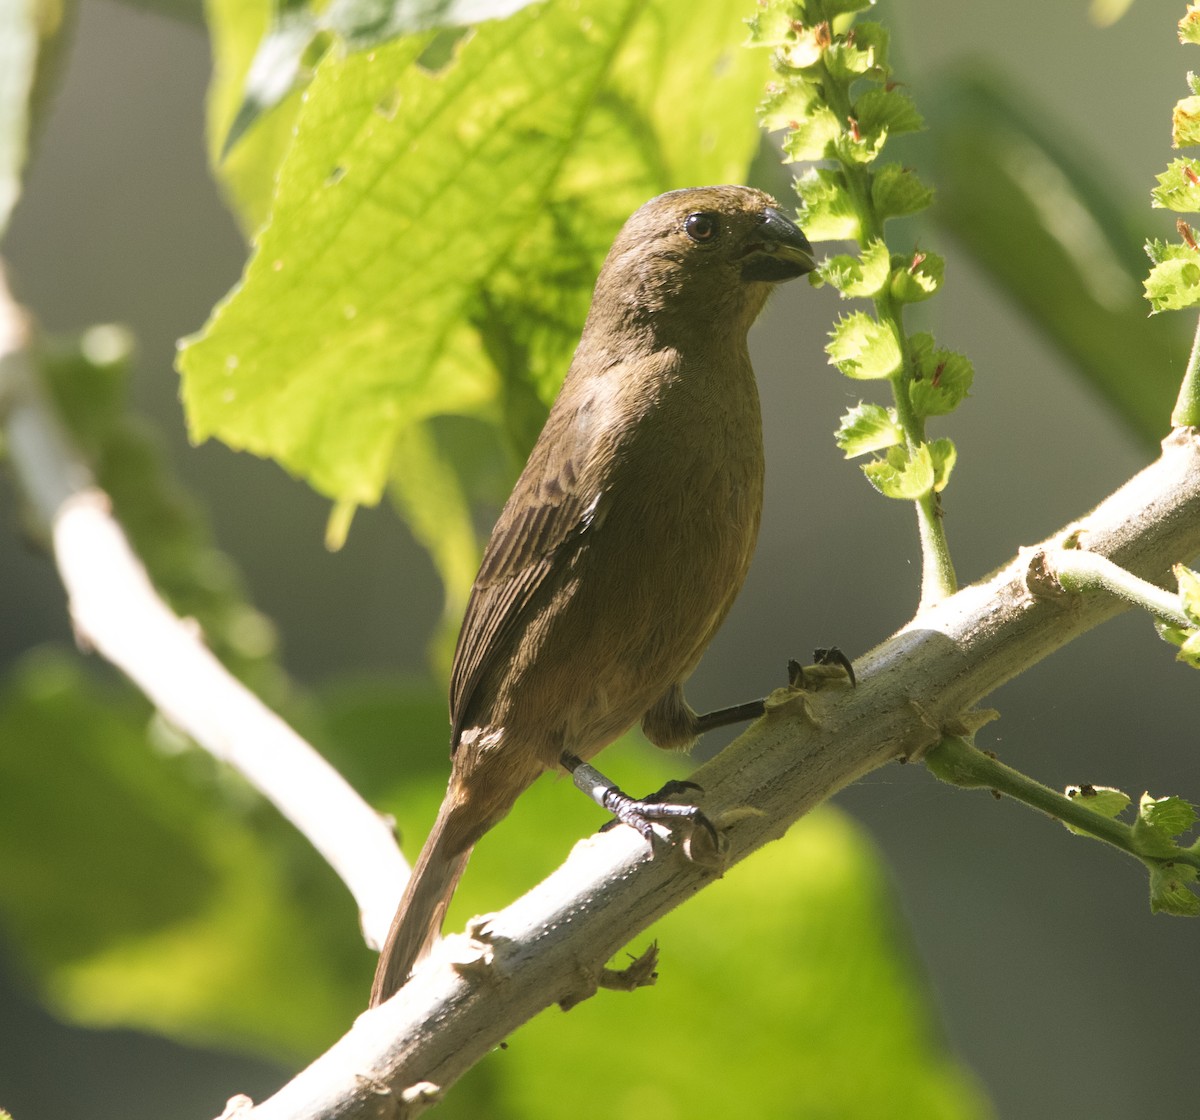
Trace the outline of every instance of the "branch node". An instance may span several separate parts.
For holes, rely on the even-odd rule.
[[[773,690],[764,698],[764,715],[770,716],[776,713],[786,713],[797,712],[805,722],[817,727],[817,721],[813,715],[811,696],[807,690],[799,686],[788,685]]]
[[[467,923],[464,935],[447,937],[443,940],[451,966],[462,977],[477,980],[486,977],[496,978],[504,973],[503,964],[503,946],[507,943],[502,939],[496,937],[491,927],[494,914],[477,915]]]
[[[631,992],[641,987],[650,986],[656,983],[658,975],[657,968],[659,957],[658,943],[654,940],[643,953],[636,957],[630,956],[630,963],[623,968],[617,969],[605,967],[600,970],[599,987],[605,989],[626,992]]]
[[[1200,427],[1194,426],[1177,426],[1171,430],[1162,442],[1162,446],[1166,451],[1176,447],[1185,447],[1189,444],[1200,444]]]
[[[217,1120],[236,1120],[240,1117],[247,1116],[254,1107],[254,1102],[250,1097],[244,1094],[237,1094],[228,1099],[224,1109]]]
[[[403,1115],[409,1111],[410,1106],[418,1105],[424,1107],[438,1103],[442,1099],[443,1091],[441,1086],[429,1081],[419,1081],[400,1091],[399,1100],[402,1107],[397,1110],[397,1115]],[[390,1095],[390,1091],[384,1088],[379,1091]]]
[[[992,708],[976,708],[962,711],[956,716],[946,720],[942,725],[942,734],[970,739],[980,728],[1001,717],[999,711]]]
[[[1041,546],[1033,548],[1024,548],[1019,551],[1023,564],[1022,582],[1032,599],[1051,601],[1067,598],[1068,593],[1059,582],[1050,564],[1046,550]],[[1069,535],[1073,541],[1077,536],[1077,531]],[[1068,543],[1063,547],[1075,547]]]
[[[573,986],[557,997],[556,1003],[564,1012],[589,999],[596,994],[602,984],[600,975],[579,964],[574,978],[575,982]]]
[[[906,701],[906,706],[915,717],[915,722],[903,740],[897,754],[899,761],[905,763],[922,761],[927,752],[942,740],[943,736],[941,723],[924,704],[911,697]]]

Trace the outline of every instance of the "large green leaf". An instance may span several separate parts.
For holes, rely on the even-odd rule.
[[[297,836],[198,751],[180,753],[172,735],[155,736],[146,703],[126,690],[99,687],[80,671],[73,656],[44,654],[28,659],[0,696],[0,915],[7,935],[60,1013],[87,1024],[136,1026],[181,1038],[242,1046],[277,1055],[310,1054],[332,1041],[357,1010],[369,975],[367,954],[356,937],[355,909],[348,895]]]
[[[1141,247],[1148,231],[1148,215],[1137,225],[1130,219],[1131,209],[1115,198],[1103,174],[1101,159],[1082,156],[1069,139],[1070,131],[1046,122],[1046,112],[1030,113],[1002,80],[976,71],[949,76],[937,85],[930,115],[930,138],[938,166],[935,217],[950,229],[1011,299],[1018,303],[1143,440],[1156,441],[1165,434],[1189,342],[1183,324],[1168,316],[1149,318],[1141,289],[1148,265]]]
[[[366,49],[405,35],[429,30],[459,28],[513,14],[534,0],[334,0],[328,3],[305,0],[278,0],[271,4],[271,18],[240,83],[240,103],[221,145],[223,153],[232,149],[249,129],[293,92],[308,83],[308,65],[320,57],[333,38],[355,49]],[[456,35],[450,34],[430,51],[430,61],[449,47]]]
[[[292,140],[295,120],[301,104],[301,91],[289,84],[287,93],[269,114],[262,115],[234,146],[227,148],[228,136],[244,102],[246,78],[272,21],[272,0],[205,0],[206,16],[212,42],[213,74],[208,93],[207,116],[207,141],[210,160],[226,198],[247,239],[259,229],[268,216],[277,173]]]
[[[387,478],[395,445],[403,428],[443,412],[499,418],[519,449],[528,444],[564,371],[599,261],[622,219],[648,196],[673,186],[741,177],[757,144],[752,111],[762,83],[762,60],[738,49],[740,5],[723,0],[696,5],[561,0],[476,28],[437,74],[416,65],[427,40],[415,36],[343,56],[333,51],[321,62],[297,120],[296,135],[280,170],[271,214],[242,282],[180,357],[191,434],[270,456],[344,504],[375,502]]]

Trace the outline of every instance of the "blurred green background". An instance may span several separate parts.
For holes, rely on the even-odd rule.
[[[774,1003],[803,1005],[821,983],[866,981],[856,1001],[887,1024],[872,1000],[884,987],[929,984],[940,1027],[917,1014],[912,1038],[862,1036],[862,1052],[838,1080],[862,1085],[860,1112],[796,1092],[807,1068],[831,1073],[821,1045],[838,1030],[832,1012],[798,1023],[780,1013],[778,1049],[744,1055],[739,1066],[762,1088],[780,1068],[798,1072],[756,1105],[761,1116],[943,1115],[936,1101],[962,1087],[953,1068],[922,1097],[871,1103],[872,1072],[921,1054],[937,1066],[943,1040],[977,1074],[999,1117],[1144,1116],[1148,1101],[1187,1114],[1194,976],[1195,925],[1148,914],[1141,870],[1013,805],[939,786],[921,768],[890,766],[836,798],[873,838],[890,875],[862,914],[820,898],[839,871],[830,851],[861,853],[846,879],[873,875],[869,855],[839,816],[816,817],[770,859],[792,861],[786,881],[751,863],[726,886],[746,917],[744,953],[797,955],[796,989],[723,992],[720,980],[737,974],[724,937],[693,962],[684,934],[664,929],[661,987],[624,1001],[607,994],[564,1017],[551,1010],[514,1049],[507,1082],[486,1063],[468,1091],[514,1115],[555,1115],[555,1102],[533,1100],[545,1063],[601,1065],[603,1055],[571,1054],[587,1024],[632,1037],[647,1066],[613,1075],[668,1116],[673,1078],[713,1066],[705,1048],[734,1049],[756,1013],[770,1036]],[[285,667],[316,697],[308,726],[366,792],[399,813],[407,837],[421,837],[445,771],[443,714],[435,695],[410,759],[386,736],[389,681],[420,679],[441,606],[441,588],[426,557],[388,507],[360,511],[341,553],[322,547],[329,504],[274,466],[211,443],[188,447],[172,368],[175,340],[196,330],[240,273],[245,247],[207,172],[202,129],[209,46],[199,24],[100,0],[85,0],[5,247],[15,289],[50,331],[72,332],[97,321],[127,323],[137,340],[132,402],[167,434],[171,468],[208,506],[218,544],[242,567],[252,601],[279,626]],[[159,840],[136,874],[177,876],[180,913],[199,892],[223,900],[210,935],[259,937],[260,953],[238,980],[243,1021],[211,1023],[212,1046],[178,1044],[148,1031],[72,1027],[49,1011],[34,985],[36,946],[71,937],[58,926],[20,932],[23,948],[0,949],[0,1102],[20,1120],[81,1114],[127,1118],[214,1115],[235,1090],[261,1097],[285,1077],[295,1054],[354,1013],[344,1000],[371,968],[348,902],[313,919],[329,950],[297,960],[266,915],[279,865],[295,897],[338,898],[322,869],[298,862],[283,829],[253,803],[194,866],[170,845],[176,829],[207,827],[187,780],[220,788],[222,779],[185,754],[152,792],[170,811],[144,827]],[[833,642],[856,656],[906,620],[915,604],[919,562],[911,510],[879,498],[835,449],[830,432],[861,391],[826,367],[822,347],[838,298],[795,283],[779,292],[751,338],[767,422],[768,494],[762,537],[750,582],[688,691],[697,709],[738,701],[779,681],[786,659]],[[920,239],[947,256],[948,287],[922,313],[942,344],[968,353],[977,368],[973,396],[950,422],[960,457],[947,499],[947,528],[962,580],[975,579],[1102,498],[1153,456],[1153,448],[1098,395],[964,248],[997,211],[947,215],[958,235],[930,224]],[[939,91],[948,71],[994,72],[1051,142],[1061,144],[1119,203],[1114,217],[1147,235],[1168,236],[1170,219],[1148,208],[1149,185],[1168,160],[1169,114],[1193,59],[1173,37],[1182,6],[1142,0],[1111,29],[1093,27],[1083,3],[984,5],[915,0],[883,4],[899,73],[933,124],[963,106]],[[979,743],[1052,786],[1087,781],[1196,798],[1195,682],[1142,618],[1124,617],[1068,648],[995,695],[1002,717]],[[61,590],[49,562],[23,538],[18,506],[7,488],[0,497],[0,656],[9,664],[44,642],[70,643]],[[54,738],[30,746],[34,710],[9,706],[0,749],[52,772],[83,831],[107,790],[87,768],[93,751],[121,761],[136,788],[137,746],[100,721],[75,755]],[[536,789],[526,812],[554,819],[558,847],[529,850],[516,815],[474,861],[480,907],[501,905],[508,888],[500,852],[516,852],[527,883],[596,824],[595,814],[559,785]],[[260,1053],[272,1022],[255,1020],[255,984],[273,994],[272,979],[318,993],[292,1010],[294,1033],[278,1064],[240,1054],[245,1042]],[[846,978],[824,975],[822,950],[893,922],[886,904],[899,904],[896,958],[866,947]],[[57,663],[27,665],[29,704],[57,714],[73,686]],[[968,134],[953,168],[916,146],[912,154],[937,187],[975,168]],[[99,975],[74,977],[75,990],[115,1017],[139,993],[107,991]],[[692,1020],[696,1004],[670,988],[707,969],[710,1019]],[[607,766],[626,785],[658,773],[623,747]],[[114,898],[114,938],[157,921]],[[987,1115],[969,1085],[944,1115]],[[707,922],[705,897],[671,919],[693,929]],[[1053,301],[1045,275],[1027,269],[1028,291]],[[1110,346],[1100,322],[1075,347]],[[429,780],[414,794],[396,792],[415,769]],[[894,977],[871,971],[893,958]]]

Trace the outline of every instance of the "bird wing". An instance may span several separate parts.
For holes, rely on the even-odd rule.
[[[589,528],[595,523],[603,495],[602,487],[580,483],[583,446],[576,427],[568,423],[563,425],[558,438],[540,440],[491,535],[467,605],[451,674],[450,707],[452,722],[451,752],[458,744],[476,689],[499,657],[510,656],[509,639],[523,623],[530,604],[551,573],[569,568]]]

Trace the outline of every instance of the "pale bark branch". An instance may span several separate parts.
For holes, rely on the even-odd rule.
[[[1045,563],[1046,553],[1084,547],[1144,579],[1162,581],[1172,563],[1200,553],[1200,443],[1196,429],[1182,429],[1165,441],[1161,457],[1086,516],[1038,546],[1024,550],[1000,571],[923,612],[857,664],[858,689],[791,698],[778,693],[768,715],[693,776],[707,790],[703,805],[722,831],[727,865],[739,861],[782,833],[805,812],[863,774],[897,757],[917,758],[944,735],[968,732],[989,717],[974,707],[997,687],[1125,607],[1104,593],[1066,594]],[[561,868],[506,910],[472,922],[467,934],[448,937],[396,998],[361,1016],[347,1035],[270,1099],[245,1113],[255,1120],[318,1120],[415,1115],[521,1024],[555,1002],[572,1003],[595,990],[602,963],[659,918],[717,878],[715,871],[664,845],[652,854],[637,834],[624,827],[581,842]]]
[[[382,944],[409,871],[389,826],[323,757],[225,669],[205,645],[194,623],[178,617],[157,593],[84,461],[74,448],[42,392],[34,364],[28,320],[10,296],[0,270],[0,410],[8,456],[20,480],[31,515],[49,534],[78,639],[124,671],[166,719],[206,750],[242,773],[321,853],[356,899],[366,940],[376,947]]]

